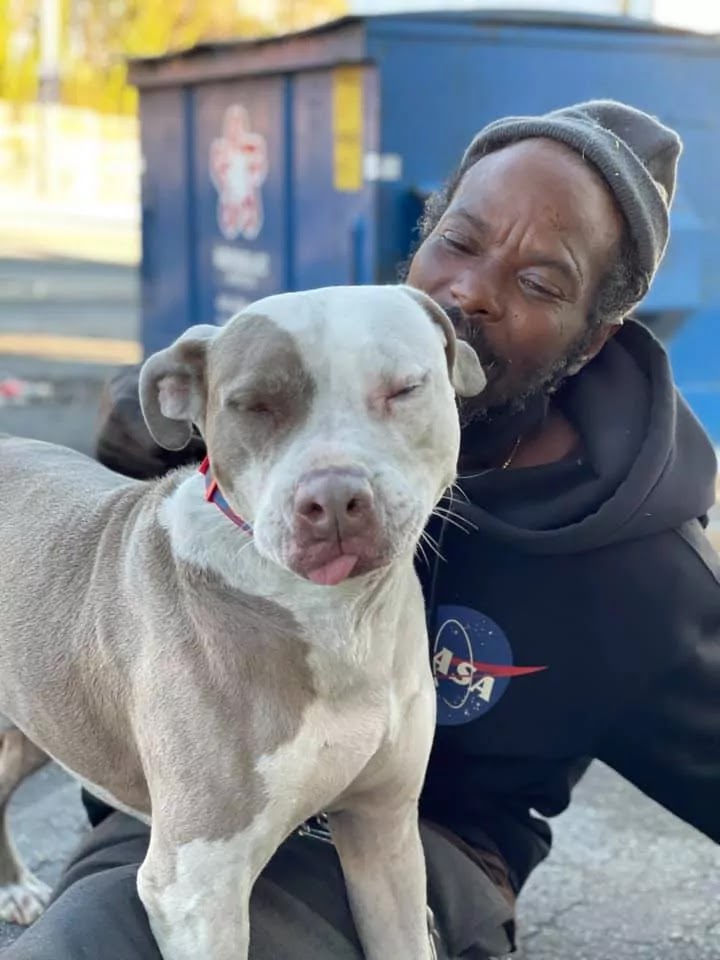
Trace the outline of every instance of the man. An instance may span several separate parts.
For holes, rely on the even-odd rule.
[[[447,562],[419,563],[426,595],[438,699],[438,729],[422,802],[423,833],[441,957],[478,960],[512,951],[514,900],[530,872],[550,851],[550,830],[544,819],[566,808],[572,788],[596,756],[687,822],[720,841],[720,567],[701,529],[714,497],[715,458],[709,442],[674,388],[665,353],[651,334],[626,316],[645,294],[665,250],[680,143],[676,134],[649,116],[617,103],[594,102],[538,117],[497,121],[477,134],[445,189],[430,201],[406,279],[446,306],[461,335],[476,346],[490,379],[486,393],[464,406],[459,492],[429,529]],[[6,953],[8,960],[72,960],[97,955],[106,960],[158,958],[133,885],[146,843],[146,829],[93,803],[90,810],[99,824],[69,870],[48,913]],[[357,960],[359,955],[333,849],[315,829],[287,841],[258,883],[252,905],[252,960]],[[123,469],[123,455],[108,442],[121,424],[133,471],[157,472],[157,451],[137,424],[137,404],[115,401],[101,438],[101,458]],[[124,402],[133,374],[125,374]]]

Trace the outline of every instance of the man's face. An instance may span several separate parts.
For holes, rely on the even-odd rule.
[[[622,232],[622,220],[610,193],[598,175],[568,148],[551,140],[531,139],[506,147],[479,160],[464,176],[442,218],[415,253],[406,282],[426,292],[447,309],[460,334],[476,348],[488,377],[488,388],[468,406],[470,415],[480,415],[489,409],[521,407],[528,396],[554,388],[580,356],[592,356],[600,349],[610,330],[606,327],[589,332],[588,319],[600,281],[612,264]]]

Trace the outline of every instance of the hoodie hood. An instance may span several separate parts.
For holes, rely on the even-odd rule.
[[[458,480],[470,502],[453,508],[473,522],[482,533],[528,553],[569,553],[589,550],[675,528],[690,520],[705,517],[715,500],[716,455],[707,435],[674,386],[666,352],[649,330],[636,321],[627,321],[590,364],[565,382],[554,398],[581,438],[581,446],[573,456],[554,464],[506,471],[493,470]]]

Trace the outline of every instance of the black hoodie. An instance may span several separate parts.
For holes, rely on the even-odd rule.
[[[422,802],[422,814],[452,829],[471,844],[501,853],[517,890],[549,849],[550,829],[540,816],[553,816],[566,809],[572,788],[593,758],[599,758],[673,812],[720,843],[720,565],[702,530],[715,494],[716,457],[706,435],[674,387],[665,351],[645,328],[631,320],[582,372],[566,381],[555,399],[581,436],[582,447],[576,455],[550,466],[502,471],[493,469],[459,482],[469,502],[455,498],[453,507],[470,532],[448,522],[434,528],[444,560],[419,568],[427,600],[433,663],[438,697],[438,727]]]

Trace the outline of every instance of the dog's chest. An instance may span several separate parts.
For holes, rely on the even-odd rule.
[[[428,667],[420,652],[427,646],[417,642],[413,631],[397,630],[398,590],[393,592],[391,609],[382,604],[368,605],[359,617],[356,604],[342,603],[342,596],[312,590],[309,601],[304,592],[286,595],[281,606],[273,590],[270,598],[220,587],[216,579],[192,580],[191,602],[195,605],[194,624],[202,624],[203,640],[194,647],[200,654],[187,651],[177,683],[187,684],[189,674],[194,678],[188,697],[203,730],[218,729],[227,743],[227,767],[235,770],[254,811],[279,800],[289,819],[299,822],[318,812],[347,791],[371,764],[374,770],[389,762],[407,704],[416,696]]]
[[[320,697],[307,708],[296,737],[273,753],[258,758],[257,769],[264,781],[268,796],[285,796],[291,802],[300,803],[296,813],[303,819],[324,809],[357,782],[369,765],[391,745],[396,735],[402,711],[401,699],[391,685],[384,685],[381,689],[352,693],[346,699],[331,702]]]

